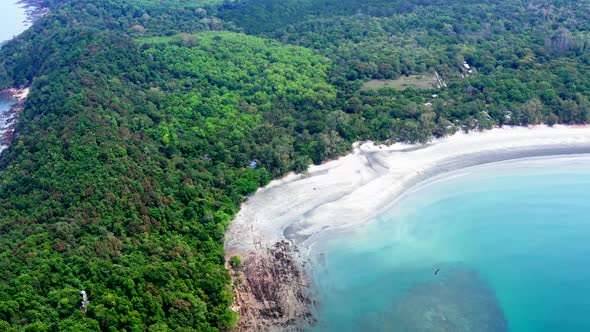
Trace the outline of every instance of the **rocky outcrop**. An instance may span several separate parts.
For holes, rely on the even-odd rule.
[[[293,244],[282,240],[271,247],[243,258],[243,262],[239,268],[232,270],[235,288],[235,301],[232,308],[240,314],[237,330],[242,331],[301,331],[305,325],[313,324],[314,320],[312,313],[313,304],[306,290],[309,284],[307,277],[303,271],[297,256],[297,251]]]
[[[28,23],[32,23],[31,24],[41,17],[48,13],[48,9],[45,5],[43,0],[21,0],[17,2],[22,5],[26,9],[27,19]]]
[[[15,88],[11,88],[0,92],[0,94],[7,94],[14,98],[14,102],[8,111],[0,115],[0,151],[9,146],[16,136],[16,132],[15,129],[19,113],[24,109],[24,101],[29,92],[28,88],[17,89]]]

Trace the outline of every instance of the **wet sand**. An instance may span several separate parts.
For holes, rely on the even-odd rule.
[[[323,231],[355,226],[370,220],[394,201],[409,188],[431,177],[451,171],[482,164],[526,157],[590,153],[590,126],[536,126],[532,127],[505,127],[483,132],[460,133],[422,145],[396,144],[390,146],[376,145],[371,142],[355,144],[352,152],[346,156],[309,169],[308,173],[303,175],[292,174],[272,182],[247,199],[227,232],[225,245],[228,255],[245,255],[269,247],[282,240],[290,241],[303,250],[312,245]]]

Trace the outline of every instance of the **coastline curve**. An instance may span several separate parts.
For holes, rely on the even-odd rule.
[[[534,157],[585,154],[590,153],[590,126],[536,126],[497,128],[486,132],[460,133],[424,145],[394,144],[390,146],[376,145],[371,142],[354,144],[352,153],[339,159],[316,166],[312,166],[307,174],[301,175],[292,174],[272,182],[247,199],[227,232],[225,245],[227,256],[239,255],[249,262],[276,259],[268,252],[278,243],[289,243],[292,249],[289,259],[295,262],[293,269],[298,276],[305,275],[305,267],[309,262],[309,251],[326,231],[342,230],[368,222],[391,205],[410,189],[434,177],[465,168],[498,162]],[[286,300],[287,312],[295,312],[299,315],[280,317],[281,328],[285,328],[285,322],[292,322],[293,330],[298,330],[296,317],[308,317],[313,303],[310,295]],[[242,318],[250,322],[259,320],[260,303],[252,300],[235,305],[242,312],[248,307],[250,312]],[[280,294],[306,294],[305,289],[309,284],[305,277],[289,286],[274,284],[273,289],[284,288]],[[271,330],[279,326],[267,319],[261,324],[252,324],[258,328],[246,330],[259,331]],[[236,298],[245,298],[252,287],[243,287],[236,292]],[[244,273],[241,278],[249,279]]]

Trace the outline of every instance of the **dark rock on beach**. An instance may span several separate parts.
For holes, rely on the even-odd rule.
[[[21,0],[17,3],[21,5],[26,9],[27,17],[27,22],[32,23],[47,13],[48,9],[47,9],[43,0]]]

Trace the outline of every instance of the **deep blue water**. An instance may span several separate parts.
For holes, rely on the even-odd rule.
[[[437,178],[407,194],[372,222],[338,235],[329,236],[317,245],[316,251],[323,254],[314,272],[319,322],[313,331],[517,331],[521,332],[590,331],[590,156],[528,159],[475,167]]]

